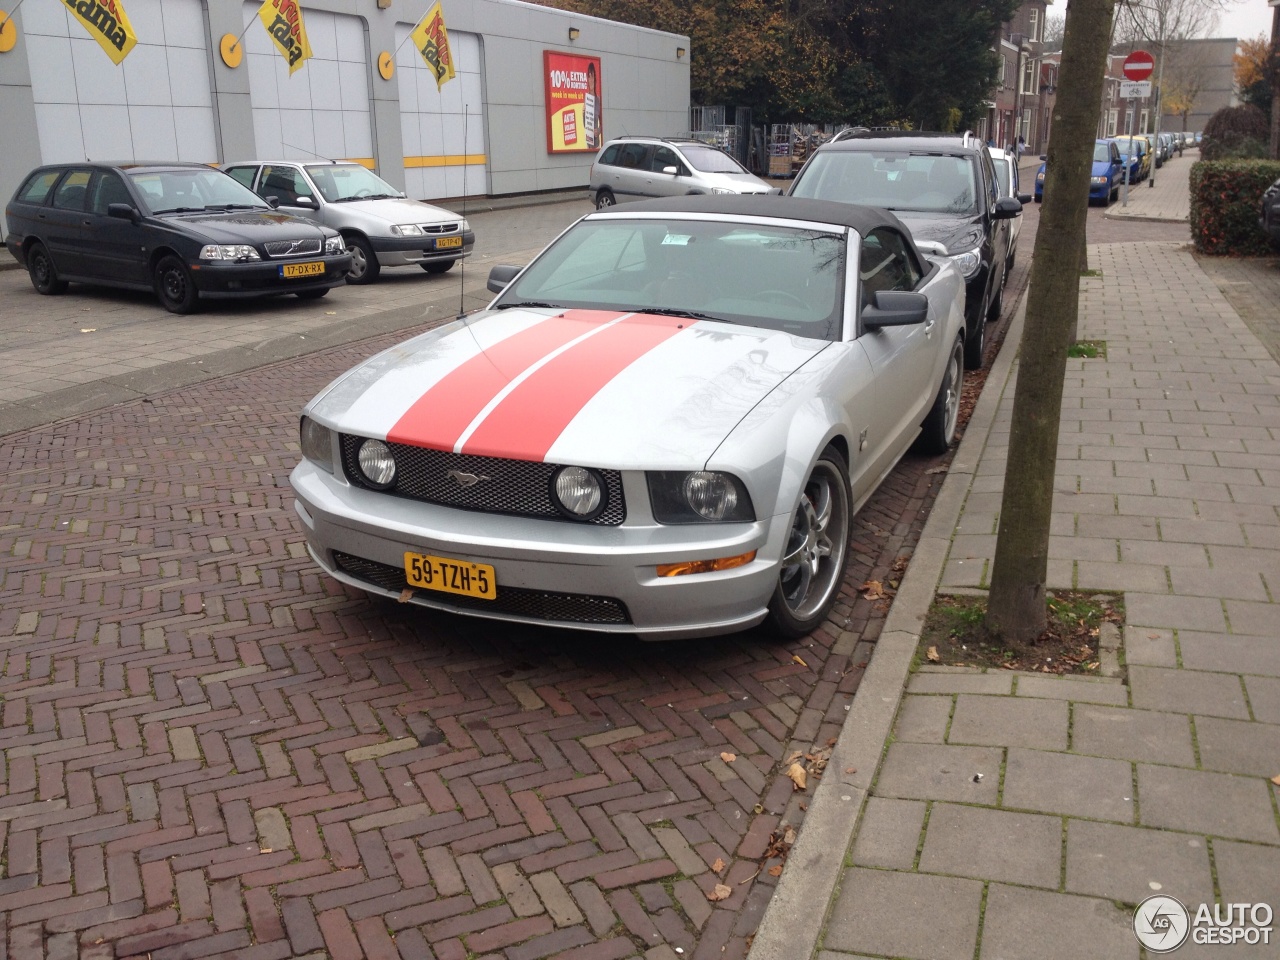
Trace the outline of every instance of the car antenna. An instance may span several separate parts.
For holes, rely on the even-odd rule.
[[[464,102],[464,126],[463,163],[463,195],[461,207],[461,218],[463,223],[467,223],[466,219],[468,158],[466,152],[469,141],[469,109]],[[463,255],[460,259],[459,268],[459,313],[457,319],[462,319],[466,316],[465,307],[465,265],[467,257]]]
[[[331,158],[325,157],[308,150],[282,140],[281,142],[283,146],[305,153],[317,159],[326,160],[326,162],[334,163],[338,162]]]

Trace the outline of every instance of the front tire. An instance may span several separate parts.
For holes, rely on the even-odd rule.
[[[164,308],[171,313],[182,315],[194,313],[198,308],[198,292],[187,268],[184,262],[176,256],[168,255],[161,258],[156,265],[154,276],[154,286],[156,295]]]
[[[67,282],[59,279],[56,268],[50,255],[42,243],[36,242],[31,246],[26,255],[27,266],[31,282],[38,295],[56,295],[64,293],[68,286]]]
[[[964,354],[962,340],[957,338],[947,362],[941,386],[935,401],[923,423],[920,441],[921,447],[929,454],[941,454],[946,452],[954,441],[957,428],[963,377],[962,369]]]
[[[374,282],[380,273],[380,265],[375,253],[367,239],[357,235],[344,236],[347,252],[353,257],[346,279],[349,285],[362,285]]]
[[[789,640],[808,635],[823,623],[837,600],[847,559],[851,525],[851,506],[848,468],[844,458],[834,447],[827,447],[819,456],[805,485],[794,513],[791,528],[779,567],[779,576],[769,608],[769,617],[774,631]]]
[[[597,194],[595,201],[595,206],[597,210],[602,210],[616,205],[616,199],[612,191],[606,188],[600,190]]]
[[[433,261],[420,263],[421,268],[429,274],[442,274],[451,270],[457,261],[455,260],[447,261]]]
[[[986,318],[984,310],[974,330],[968,330],[964,346],[964,359],[966,369],[980,369],[983,364],[983,356],[985,348],[985,330]]]

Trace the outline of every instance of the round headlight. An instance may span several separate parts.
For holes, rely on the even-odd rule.
[[[371,439],[363,442],[358,451],[358,463],[365,478],[375,486],[384,488],[390,486],[394,480],[396,472],[395,462],[388,445],[379,440]]]
[[[736,506],[738,497],[736,486],[721,473],[705,471],[689,473],[683,484],[683,494],[691,509],[706,520],[720,520]]]
[[[598,512],[603,500],[603,491],[600,481],[594,473],[582,467],[564,467],[556,473],[553,483],[554,492],[560,506],[572,516],[584,518],[590,518]]]

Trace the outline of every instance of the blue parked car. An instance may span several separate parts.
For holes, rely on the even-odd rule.
[[[1112,139],[1096,139],[1091,172],[1089,201],[1100,200],[1105,207],[1117,196],[1123,181],[1124,162],[1116,141]],[[1045,176],[1047,164],[1042,163],[1037,172],[1034,189],[1034,199],[1036,203],[1042,202]],[[1135,157],[1130,173],[1131,178],[1136,178],[1138,159]]]

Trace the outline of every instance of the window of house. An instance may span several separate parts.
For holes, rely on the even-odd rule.
[[[1029,37],[1031,41],[1035,42],[1040,40],[1039,31],[1040,27],[1039,10],[1033,7],[1029,11],[1030,22]]]
[[[1023,66],[1021,94],[1026,95],[1036,93],[1036,81],[1035,77],[1036,63],[1032,58],[1027,58]]]

